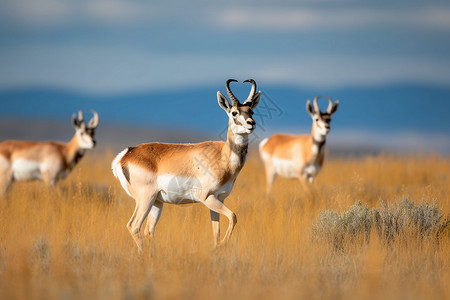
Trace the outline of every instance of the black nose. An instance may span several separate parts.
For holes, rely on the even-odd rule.
[[[247,125],[248,124],[253,126],[257,123],[253,120],[249,121],[247,121]]]

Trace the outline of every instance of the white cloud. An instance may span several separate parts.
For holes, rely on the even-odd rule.
[[[251,29],[277,31],[296,30],[313,30],[358,29],[362,27],[385,26],[403,26],[415,28],[424,27],[433,29],[450,30],[450,7],[431,7],[429,8],[420,8],[403,10],[362,8],[328,9],[297,8],[291,9],[270,9],[266,8],[252,9],[247,9],[235,8],[222,11],[217,18],[213,19],[221,26],[233,29]]]
[[[150,3],[143,1],[109,0],[82,0],[72,1],[50,0],[7,0],[2,5],[2,9],[0,12],[0,16],[4,18],[8,18],[25,25],[38,26],[53,26],[69,22],[92,21],[107,23],[115,23],[140,21],[155,15],[156,7]]]
[[[230,8],[230,3],[208,4],[198,1],[185,2],[177,1],[168,3],[162,2],[131,0],[80,0],[72,1],[50,0],[5,0],[0,10],[0,18],[9,18],[27,25],[43,26],[56,25],[72,21],[77,22],[87,20],[108,23],[118,23],[142,21],[158,18],[163,21],[165,16],[176,14],[179,18],[178,22],[192,22],[205,25],[215,24],[228,29],[249,29],[279,31],[354,29],[384,25],[393,26],[405,26],[413,28],[422,27],[450,31],[450,6],[428,5],[424,7],[417,6],[409,9],[404,3],[399,9],[388,6],[381,8],[372,8],[346,3],[338,5],[325,5],[317,6],[317,1],[310,1],[290,8],[282,3],[276,6],[265,3],[257,5],[245,1],[237,6]]]
[[[302,86],[331,87],[336,86],[380,85],[408,81],[450,85],[450,62],[445,62],[431,58],[421,60],[391,57],[311,55],[297,55],[275,58],[270,55],[262,55],[186,54],[170,54],[146,52],[124,46],[111,48],[107,46],[85,45],[67,45],[51,46],[41,45],[27,48],[17,48],[13,46],[0,48],[0,88],[40,85],[78,89],[84,91],[105,93],[149,89],[183,88],[194,85],[220,82],[229,77],[247,78],[252,77],[267,84],[280,83]]]
[[[83,14],[92,17],[92,18],[100,21],[115,22],[126,22],[144,19],[144,18],[149,17],[154,13],[154,8],[147,3],[143,2],[138,2],[119,0],[97,0],[93,1],[88,1],[82,6]]]
[[[324,55],[320,56],[309,55],[307,56],[294,56],[282,58],[277,61],[267,59],[272,62],[258,67],[253,71],[262,79],[276,83],[284,83],[314,86],[348,86],[363,85],[368,86],[388,84],[394,82],[406,82],[410,81],[432,83],[446,85],[450,85],[450,61],[446,62],[430,58],[424,59],[411,59],[395,57],[377,57],[361,55],[357,56],[335,55]]]
[[[27,24],[44,25],[64,21],[71,13],[70,9],[71,9],[69,2],[56,0],[12,0],[2,3],[2,13],[0,13],[3,17],[7,16],[18,20],[23,23]]]

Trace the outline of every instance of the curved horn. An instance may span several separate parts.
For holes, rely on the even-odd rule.
[[[321,112],[318,104],[318,100],[320,97],[321,96],[316,96],[313,100],[313,104],[315,113],[316,113],[320,114]]]
[[[326,97],[326,98],[329,102],[329,104],[326,111],[328,114],[331,114],[331,111],[333,106],[333,102],[331,98],[327,96]]]
[[[226,90],[229,97],[231,101],[233,106],[236,106],[239,102],[239,101],[234,95],[231,90],[229,86],[230,82],[238,82],[237,80],[233,79],[228,79],[226,82]]]
[[[250,82],[252,85],[252,87],[248,97],[243,104],[245,104],[249,102],[251,103],[253,100],[253,98],[256,92],[256,82],[252,79],[248,79],[244,81],[244,83],[246,82]]]
[[[84,119],[82,110],[79,110],[78,113],[78,120],[81,124],[84,120]]]
[[[91,110],[91,111],[93,115],[94,116],[90,119],[88,127],[92,129],[96,128],[97,127],[99,123],[99,119],[98,114],[95,110]]]

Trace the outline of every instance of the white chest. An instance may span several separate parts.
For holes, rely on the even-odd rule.
[[[12,167],[13,175],[15,180],[25,180],[42,179],[40,167],[41,167],[39,162],[28,160],[22,159],[18,159],[13,162]]]

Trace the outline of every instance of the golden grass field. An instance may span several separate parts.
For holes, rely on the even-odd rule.
[[[311,234],[312,224],[322,210],[330,209],[341,213],[359,200],[371,207],[376,207],[380,198],[393,201],[404,195],[417,202],[424,198],[435,199],[446,215],[450,214],[450,158],[434,154],[414,155],[384,155],[353,158],[335,158],[326,160],[322,171],[309,191],[305,191],[296,180],[277,179],[272,196],[265,195],[263,168],[256,154],[251,152],[244,168],[239,176],[232,193],[226,200],[226,205],[237,214],[238,221],[229,246],[212,252],[212,231],[208,208],[200,204],[181,206],[165,205],[153,242],[146,241],[144,254],[140,256],[125,226],[134,210],[134,200],[128,197],[110,171],[110,163],[115,155],[111,152],[105,153],[94,151],[89,153],[62,184],[54,190],[47,189],[39,182],[15,184],[6,199],[0,197],[0,299],[145,299],[152,298],[279,299],[450,299],[450,239],[448,233],[438,244],[431,239],[410,239],[407,243],[397,241],[388,246],[373,233],[369,243],[348,244],[343,251],[337,251],[326,243],[313,241]],[[223,216],[221,220],[222,236],[229,222]]]

